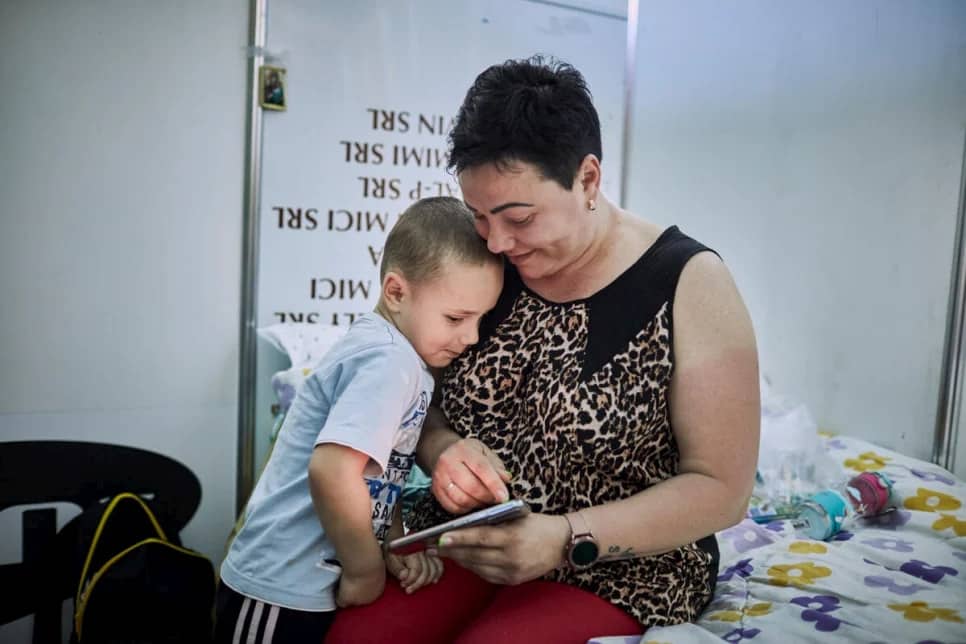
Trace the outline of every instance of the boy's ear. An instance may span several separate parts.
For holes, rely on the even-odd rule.
[[[382,285],[382,295],[386,305],[392,313],[398,313],[403,299],[409,296],[409,287],[408,283],[403,276],[393,271],[388,271],[385,276]]]

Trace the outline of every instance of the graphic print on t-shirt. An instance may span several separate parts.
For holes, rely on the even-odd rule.
[[[429,398],[426,392],[422,392],[402,421],[396,436],[394,448],[391,453],[385,470],[379,477],[366,477],[372,504],[372,519],[374,534],[380,542],[384,540],[391,524],[394,507],[400,497],[405,483],[415,459],[415,449],[429,404]]]

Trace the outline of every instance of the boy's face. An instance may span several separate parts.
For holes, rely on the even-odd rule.
[[[398,314],[394,317],[398,328],[410,341],[421,358],[431,367],[441,368],[446,366],[469,346],[477,342],[480,318],[495,305],[502,288],[503,270],[499,263],[491,262],[481,265],[472,265],[450,260],[444,264],[440,276],[428,282],[416,283],[406,282],[405,294],[398,303]]]

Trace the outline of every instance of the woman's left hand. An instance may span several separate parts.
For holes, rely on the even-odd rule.
[[[564,550],[570,536],[570,529],[565,517],[558,515],[530,514],[525,517],[497,525],[466,528],[448,532],[441,536],[437,549],[440,556],[447,557],[491,583],[516,585],[542,576],[562,563]]]

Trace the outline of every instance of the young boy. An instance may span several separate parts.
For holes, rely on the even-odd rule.
[[[444,197],[419,200],[405,212],[387,237],[381,268],[381,293],[375,312],[359,317],[301,386],[279,433],[272,454],[248,502],[243,523],[222,566],[216,610],[216,642],[321,643],[337,608],[373,602],[383,591],[387,567],[408,593],[436,581],[442,573],[441,561],[422,552],[404,556],[384,555],[380,543],[402,534],[397,501],[415,457],[415,448],[435,384],[429,368],[443,368],[476,340],[481,316],[494,306],[502,287],[502,259],[490,253],[475,229],[471,213],[457,199]]]

